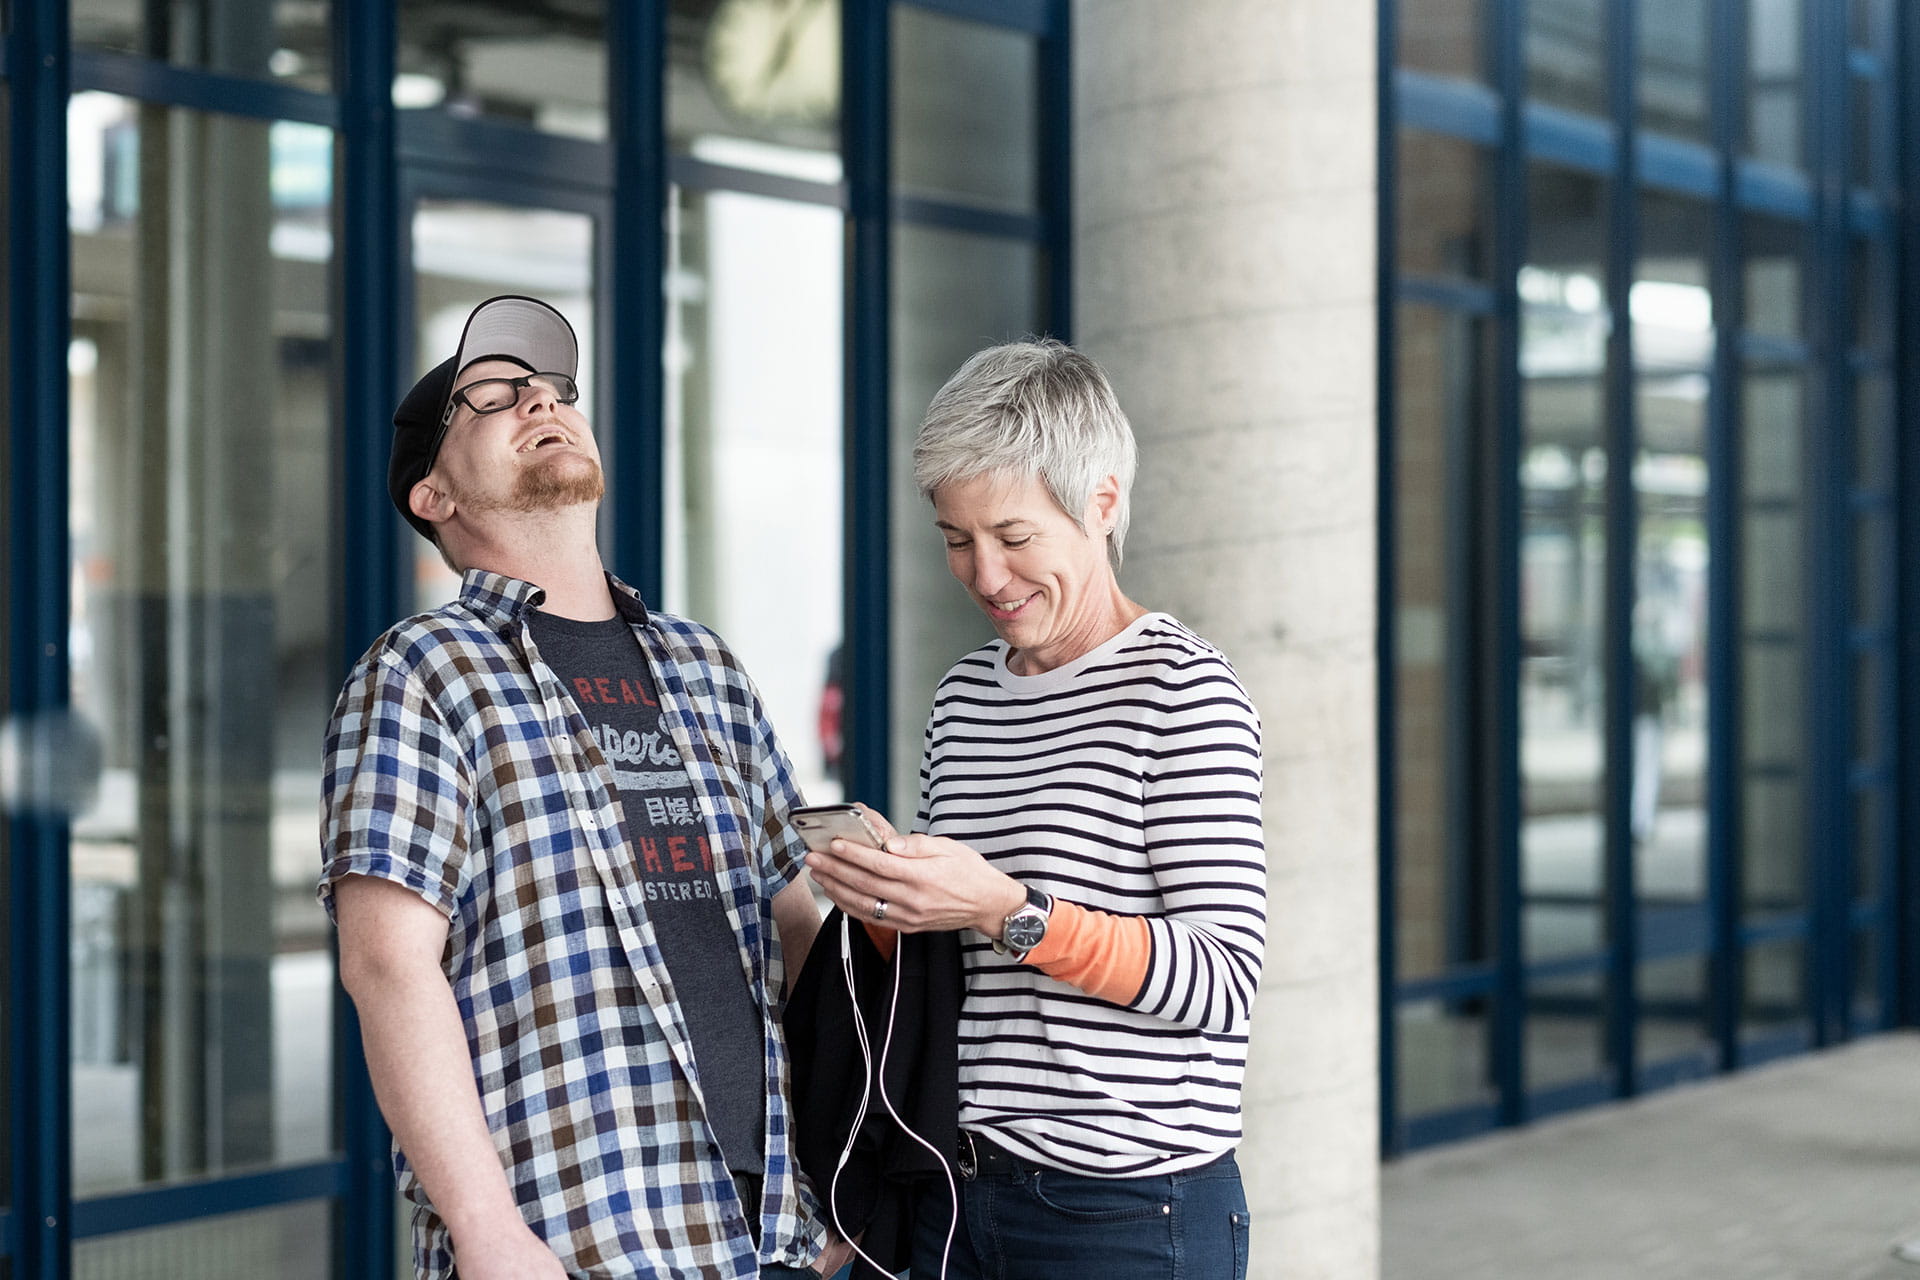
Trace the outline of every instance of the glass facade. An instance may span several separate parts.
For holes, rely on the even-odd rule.
[[[331,135],[315,126],[224,117],[81,92],[70,103],[69,198],[74,289],[69,365],[70,696],[75,725],[84,727],[98,777],[72,815],[74,1184],[77,1195],[322,1157],[331,1149],[327,1072],[331,977],[329,930],[311,892],[321,739],[330,694],[329,448]]]
[[[605,4],[597,0],[514,0],[430,0],[393,5],[397,39],[393,102],[397,108],[439,108],[462,116],[511,122],[545,132],[594,139],[605,139],[608,130]]]
[[[893,29],[891,188],[903,221],[895,228],[891,266],[889,508],[896,537],[890,567],[891,741],[921,743],[935,686],[953,661],[993,636],[987,622],[947,571],[929,504],[913,485],[911,450],[922,412],[942,383],[970,354],[984,346],[1040,332],[1058,332],[1065,301],[1048,272],[1048,244],[1031,233],[1041,208],[1042,90],[1037,49],[1017,33],[936,13],[901,11]],[[891,759],[890,793],[895,824],[909,820],[918,801],[918,752],[896,748]]]
[[[331,88],[333,62],[331,5],[328,0],[262,0],[248,4],[221,3],[216,0],[71,0],[72,43],[80,50],[128,55],[184,67],[322,91]]]
[[[863,600],[945,575],[917,505],[871,502],[846,484],[861,459],[899,453],[935,384],[974,347],[1064,319],[1064,192],[1046,179],[1063,135],[1042,129],[1040,103],[1064,100],[1066,3],[916,5],[905,0],[424,2],[16,0],[0,6],[0,217],[11,250],[0,262],[0,550],[8,564],[0,604],[0,904],[10,923],[0,970],[0,1078],[7,1086],[0,1178],[0,1275],[35,1279],[391,1275],[399,1255],[385,1143],[334,968],[333,933],[313,896],[323,728],[343,673],[379,629],[455,590],[440,558],[390,511],[382,485],[392,403],[447,351],[472,304],[501,291],[548,297],[580,332],[582,396],[610,470],[602,534],[610,565],[654,602],[716,626],[752,670],[811,800],[852,796],[910,811],[924,710],[933,673],[974,643],[972,611],[947,583],[949,627],[905,632],[861,626],[877,665],[846,660]],[[844,753],[845,718],[880,708],[859,761]],[[854,512],[881,512],[880,538],[852,546]],[[842,85],[894,87],[845,102]],[[896,705],[914,721],[887,741]]]
[[[1400,2],[1383,15],[1391,38],[1383,206],[1383,572],[1383,1002],[1384,1143],[1389,1153],[1746,1064],[1891,1024],[1897,1006],[1899,931],[1898,537],[1905,458],[1891,336],[1901,331],[1900,146],[1892,119],[1911,16],[1877,0],[1525,0],[1512,6]]]

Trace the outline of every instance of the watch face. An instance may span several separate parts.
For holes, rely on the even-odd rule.
[[[1045,916],[1028,907],[1008,918],[1004,924],[1003,941],[1010,951],[1025,952],[1037,946],[1044,936],[1047,921]]]

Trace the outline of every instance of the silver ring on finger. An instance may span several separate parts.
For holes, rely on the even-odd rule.
[[[876,899],[872,911],[872,917],[876,922],[883,921],[889,908],[889,903],[884,899]]]

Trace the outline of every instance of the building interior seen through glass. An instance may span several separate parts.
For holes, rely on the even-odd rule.
[[[892,262],[891,481],[887,501],[891,515],[891,796],[896,824],[911,819],[918,800],[918,757],[933,693],[942,675],[962,655],[993,637],[991,629],[962,587],[950,576],[929,505],[912,481],[911,448],[923,413],[940,386],[974,352],[989,344],[1045,332],[1050,319],[1043,306],[1044,254],[1030,239],[902,221],[894,229]],[[892,98],[894,183],[898,193],[955,200],[976,208],[1027,213],[1037,200],[1038,86],[1032,40],[935,14],[899,7],[894,13]]]
[[[715,627],[750,669],[804,792],[814,803],[837,800],[841,783],[842,615],[845,232],[840,193],[838,0],[805,0],[788,8],[679,0],[668,11],[667,130],[674,153],[699,163],[698,184],[674,183],[668,192],[662,520],[663,607]],[[753,174],[786,180],[778,195],[758,188]]]
[[[72,822],[73,1183],[77,1195],[321,1157],[331,1150],[332,963],[326,921],[312,894],[322,725],[331,700],[330,434],[332,134],[320,127],[232,118],[81,92],[70,103],[70,225],[73,269],[69,526],[73,551],[69,639],[73,714],[89,749],[72,757],[87,789]],[[259,1232],[260,1257],[326,1256],[325,1233],[310,1230],[290,1249],[271,1214],[231,1227],[235,1249]]]
[[[600,140],[607,135],[606,98],[605,0],[411,0],[393,7],[398,37],[393,102],[399,108],[439,108],[458,115],[496,119],[562,135]]]
[[[1401,109],[1395,155],[1393,369],[1391,887],[1393,1111],[1404,1118],[1572,1104],[1802,1046],[1886,1016],[1890,871],[1897,447],[1893,387],[1893,7],[1875,0],[1847,4],[1846,41],[1803,0],[1685,0],[1635,7],[1634,41],[1618,40],[1617,7],[1594,0],[1534,0],[1515,8],[1452,0],[1394,7]],[[1846,89],[1822,118],[1807,86],[1823,76]],[[1513,134],[1485,89],[1522,98]],[[1512,493],[1518,544],[1503,547],[1496,529]],[[1511,38],[1521,58],[1509,74],[1489,59]],[[1520,180],[1495,190],[1493,169]]]
[[[1528,258],[1520,273],[1521,490],[1519,727],[1520,733],[1522,952],[1528,962],[1595,956],[1605,942],[1606,834],[1604,776],[1607,670],[1605,662],[1608,472],[1604,403],[1611,311],[1604,284],[1607,242],[1603,183],[1596,177],[1538,163],[1528,171]],[[1597,969],[1529,976],[1525,1063],[1529,1088],[1589,1077],[1605,1070]]]
[[[322,1200],[311,1200],[238,1213],[208,1217],[75,1241],[71,1272],[73,1280],[167,1280],[188,1276],[217,1280],[270,1276],[278,1280],[327,1280],[337,1274],[326,1247],[334,1205]]]
[[[1004,6],[889,2],[849,25],[841,0],[372,0],[0,0],[0,219],[19,250],[59,244],[70,252],[0,258],[0,359],[66,366],[66,377],[0,379],[0,417],[21,411],[23,385],[55,421],[13,421],[0,461],[10,499],[0,553],[16,569],[0,607],[0,666],[19,675],[0,696],[0,813],[19,815],[8,767],[60,762],[52,822],[0,822],[0,891],[27,927],[2,951],[0,1077],[18,1102],[0,1121],[0,1272],[86,1278],[382,1275],[396,1253],[382,1120],[360,1076],[329,923],[314,894],[324,732],[345,669],[391,620],[453,598],[458,579],[364,481],[386,458],[388,399],[450,353],[474,304],[502,292],[545,297],[579,333],[581,402],[613,476],[638,478],[602,510],[609,568],[648,591],[648,603],[714,626],[749,668],[809,800],[840,799],[850,774],[902,824],[912,820],[922,729],[936,679],[991,631],[947,569],[926,503],[910,485],[910,443],[931,394],[976,349],[1045,329],[1066,289],[1064,199],[1045,162],[1067,150],[1041,109],[1065,90],[1065,0]],[[843,57],[857,86],[889,86],[843,143]],[[44,711],[60,749],[21,748],[10,711]],[[847,641],[848,582],[893,602]],[[892,717],[846,752],[845,720],[885,703]],[[66,146],[65,164],[5,154],[11,128],[38,146]],[[52,672],[8,659],[13,644],[45,652]],[[612,113],[659,89],[665,112]],[[848,510],[875,535],[849,546]],[[888,467],[853,443],[885,439]],[[850,647],[885,668],[848,671]],[[844,491],[864,465],[873,493]],[[19,493],[21,476],[64,478]]]
[[[1707,413],[1717,334],[1709,277],[1714,220],[1709,205],[1688,197],[1644,192],[1639,207],[1640,239],[1631,292],[1636,443],[1633,474],[1636,521],[1634,596],[1628,634],[1632,675],[1632,768],[1628,792],[1638,935],[1660,956],[1640,959],[1637,983],[1643,1006],[1636,1051],[1647,1065],[1708,1052],[1706,949],[1712,933],[1707,904],[1708,576],[1709,571]]]
[[[135,55],[187,67],[271,81],[323,92],[331,87],[332,37],[330,0],[70,0],[72,38],[77,47]]]
[[[816,803],[838,799],[841,761],[839,736],[842,510],[842,213],[835,207],[726,191],[674,189],[669,219],[666,434],[665,607],[711,625],[725,637],[753,675],[805,794]]]
[[[1402,425],[1396,440],[1395,679],[1398,693],[1394,820],[1397,852],[1395,977],[1403,983],[1438,979],[1457,966],[1484,964],[1492,954],[1492,843],[1486,838],[1485,790],[1477,788],[1466,758],[1480,680],[1484,619],[1463,606],[1476,568],[1488,553],[1481,522],[1461,522],[1456,514],[1472,502],[1490,423],[1489,326],[1485,319],[1407,303],[1396,309],[1395,382]],[[1492,1101],[1488,1059],[1488,996],[1411,1000],[1396,1008],[1396,1074],[1407,1110],[1423,1112]]]

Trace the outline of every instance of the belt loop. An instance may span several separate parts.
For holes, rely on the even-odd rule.
[[[972,1180],[977,1177],[979,1169],[978,1157],[972,1132],[962,1129],[958,1132],[958,1160],[959,1172],[964,1180]]]

